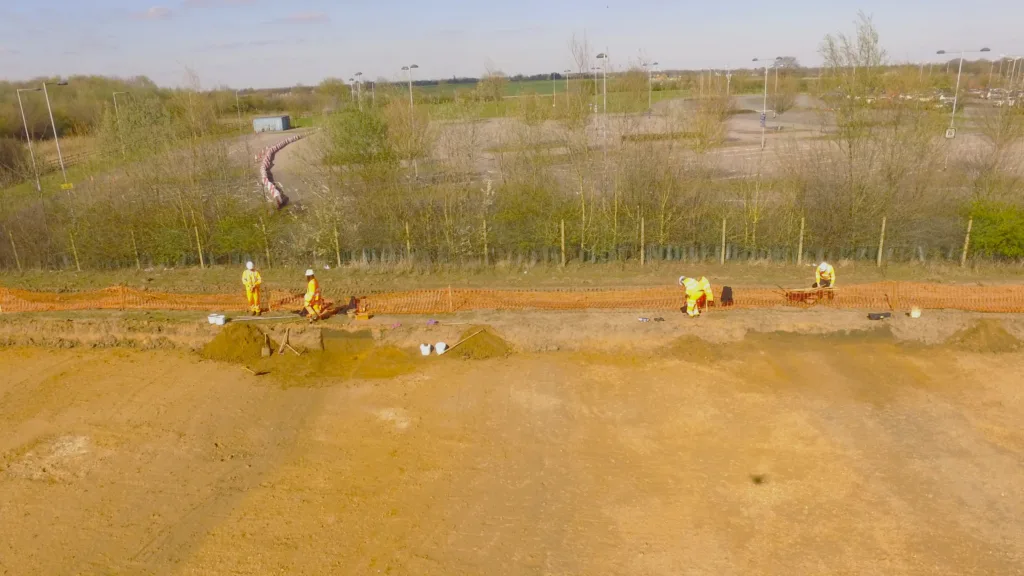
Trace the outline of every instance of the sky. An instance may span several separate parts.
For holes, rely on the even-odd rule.
[[[659,62],[661,69],[748,68],[753,57],[796,56],[803,65],[819,64],[818,47],[826,33],[853,33],[858,9],[872,16],[890,58],[897,61],[945,61],[935,51],[991,47],[993,56],[1024,53],[1024,3],[1007,0],[870,0],[859,3],[795,0],[787,2],[663,0],[521,0],[514,2],[455,0],[0,0],[0,78],[9,80],[88,74],[128,77],[143,75],[166,87],[188,84],[188,70],[195,72],[202,87],[259,88],[317,84],[326,77],[347,78],[360,71],[365,79],[400,79],[402,65],[418,64],[417,79],[479,76],[488,70],[528,74],[558,72],[574,67],[569,46],[573,39],[586,39],[595,51],[608,51],[612,68],[623,69],[642,60]]]

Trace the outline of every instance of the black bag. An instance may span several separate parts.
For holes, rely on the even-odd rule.
[[[725,286],[722,291],[721,302],[721,306],[726,307],[732,306],[734,304],[733,293],[733,289],[729,286]]]

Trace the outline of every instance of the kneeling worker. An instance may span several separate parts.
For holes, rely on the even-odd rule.
[[[816,269],[816,281],[813,288],[831,288],[835,287],[836,277],[834,267],[826,262],[822,262]]]
[[[323,301],[318,281],[316,279],[312,269],[307,269],[305,275],[307,283],[307,289],[304,298],[304,308],[311,323],[322,318]]]
[[[682,276],[679,279],[679,284],[684,290],[686,298],[686,313],[691,317],[698,317],[703,309],[714,302],[714,297],[711,285],[706,277],[701,277],[699,280]]]
[[[260,273],[255,268],[254,263],[250,261],[246,265],[246,269],[243,273],[242,280],[246,293],[247,304],[251,315],[261,315],[260,292],[262,281]]]

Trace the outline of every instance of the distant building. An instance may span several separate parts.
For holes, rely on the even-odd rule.
[[[286,131],[291,128],[289,116],[285,115],[283,116],[261,117],[253,118],[253,129],[255,133],[274,131]]]

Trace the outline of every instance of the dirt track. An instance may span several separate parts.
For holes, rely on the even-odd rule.
[[[413,372],[391,379],[254,377],[235,365],[215,363],[180,351],[0,349],[6,376],[0,383],[0,511],[6,536],[0,544],[0,573],[77,574],[515,574],[532,573],[597,574],[1014,574],[1024,565],[1022,468],[1024,403],[1019,399],[1024,353],[974,354],[947,347],[931,348],[873,336],[747,334],[743,330],[777,327],[799,333],[827,318],[821,313],[741,316],[707,319],[704,329],[726,345],[675,337],[693,323],[639,323],[623,314],[537,314],[508,318],[496,330],[514,342],[564,343],[561,352],[528,353],[478,362],[406,356]],[[568,346],[574,322],[592,345],[614,328],[651,346]],[[932,342],[974,320],[953,313],[921,329]],[[383,332],[379,342],[404,346],[431,333],[410,325]],[[831,325],[857,327],[859,320],[838,313]],[[497,314],[465,317],[464,321],[499,320]]]

